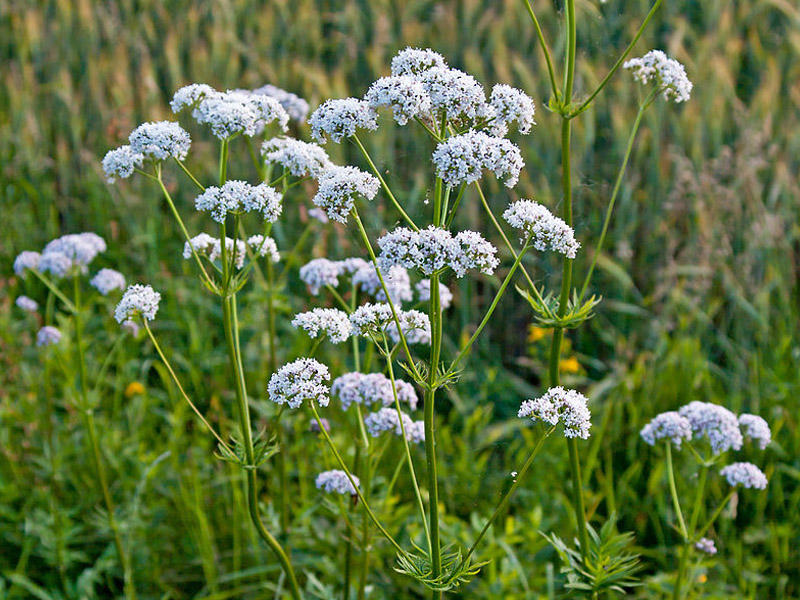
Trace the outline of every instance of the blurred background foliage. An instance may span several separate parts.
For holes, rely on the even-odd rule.
[[[313,107],[328,97],[362,95],[372,80],[386,73],[391,55],[406,45],[431,47],[488,86],[501,81],[524,89],[536,99],[538,127],[521,144],[527,167],[513,192],[490,184],[490,201],[498,212],[513,196],[533,197],[551,207],[559,206],[558,120],[547,112],[547,74],[523,5],[517,0],[273,0],[169,0],[6,0],[0,3],[0,201],[3,218],[0,250],[0,598],[106,598],[121,587],[78,417],[68,409],[69,379],[42,377],[42,363],[32,347],[34,324],[11,306],[18,293],[44,294],[12,276],[12,257],[63,233],[94,230],[110,242],[105,264],[167,293],[156,325],[189,387],[224,430],[233,408],[215,307],[179,256],[183,241],[163,224],[169,219],[157,191],[140,179],[110,187],[103,178],[98,159],[141,121],[169,118],[168,99],[180,85],[201,81],[220,88],[253,88],[270,82],[305,97]],[[655,597],[674,566],[675,545],[661,461],[637,436],[651,416],[695,399],[764,415],[773,428],[775,442],[756,460],[771,479],[765,494],[744,494],[715,528],[720,554],[703,563],[694,594],[709,598],[800,598],[800,460],[798,339],[800,234],[800,8],[788,0],[677,0],[665,2],[633,54],[658,46],[684,63],[695,86],[691,101],[678,107],[659,102],[648,112],[637,141],[593,289],[605,297],[594,320],[571,338],[563,366],[570,384],[588,390],[594,417],[593,437],[585,446],[589,512],[603,519],[616,512],[620,529],[633,531],[645,559],[644,598]],[[195,425],[149,345],[127,341],[113,357],[97,410],[126,540],[132,549],[140,595],[155,598],[260,598],[279,581],[271,555],[256,553],[239,488],[227,484],[240,474],[211,457],[211,442]],[[489,511],[494,493],[523,454],[531,434],[513,418],[520,400],[539,391],[549,331],[533,328],[523,299],[510,294],[447,401],[441,405],[442,500],[448,508],[448,535],[466,542]],[[494,560],[461,594],[466,598],[545,598],[557,578],[557,558],[538,531],[570,532],[566,447],[556,442],[549,447],[480,555]],[[621,72],[575,127],[576,231],[586,250],[576,268],[584,272],[637,106],[639,89]],[[310,488],[315,472],[332,462],[299,416],[288,452],[298,514],[288,543],[319,597],[329,597],[338,579],[342,530]],[[580,0],[578,92],[592,90],[631,38],[650,5],[642,0]],[[368,139],[371,150],[412,211],[424,209],[430,143],[417,132],[396,128],[388,124]],[[253,287],[243,317],[250,386],[258,404],[265,387],[263,292]],[[446,330],[453,345],[477,323],[491,286],[460,281]],[[391,554],[381,546],[370,597],[421,597],[421,591],[391,571]],[[351,231],[329,230],[315,234],[305,256],[348,256],[358,247]],[[90,324],[95,339],[90,358],[97,369],[118,334],[103,303]],[[535,3],[552,50],[562,56],[560,2]],[[195,126],[192,167],[210,181],[216,151]],[[280,301],[285,316],[314,303],[292,277]],[[276,233],[282,248],[290,247],[307,219],[299,207]],[[460,214],[461,225],[488,232],[474,197]],[[195,191],[176,172],[171,182],[186,216]],[[283,358],[294,358],[305,346],[282,321]],[[529,265],[538,280],[555,290],[550,262],[534,256]],[[336,160],[360,164],[356,151],[347,146],[329,148]],[[376,204],[368,216],[373,232],[391,224]],[[408,503],[389,498],[397,524],[408,518]],[[229,172],[252,178],[245,151]],[[56,422],[55,454],[43,440],[48,422]],[[309,189],[297,196],[298,207],[309,205]],[[189,217],[192,231],[200,231],[200,218]],[[269,484],[262,500],[273,510]]]

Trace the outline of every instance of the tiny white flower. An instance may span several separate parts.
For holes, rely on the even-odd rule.
[[[334,142],[339,143],[343,139],[355,135],[357,129],[375,130],[378,126],[377,121],[377,114],[366,101],[355,98],[329,99],[314,111],[309,119],[312,130],[312,138],[324,144],[327,135]]]
[[[283,366],[271,376],[268,385],[268,393],[270,401],[280,404],[287,404],[290,408],[297,409],[305,400],[314,401],[320,406],[325,407],[329,402],[329,387],[325,382],[331,379],[327,366],[313,359],[307,358],[300,358]]]
[[[470,122],[486,116],[489,106],[486,102],[485,91],[479,82],[473,77],[459,70],[440,67],[435,67],[421,72],[418,77],[431,99],[431,108],[432,116],[437,120],[443,115],[450,121],[456,123]]]
[[[262,144],[261,153],[267,162],[281,165],[293,175],[299,177],[309,176],[318,177],[327,169],[333,166],[328,155],[324,149],[318,145],[286,137],[277,137],[266,141]]]
[[[179,160],[185,159],[191,146],[191,137],[177,122],[161,121],[159,122],[146,122],[136,128],[129,136],[130,149],[133,154],[142,156],[146,159],[157,161],[163,161],[173,157]]]
[[[304,329],[312,339],[316,338],[325,334],[332,343],[337,344],[345,341],[352,335],[353,331],[348,315],[339,309],[316,308],[310,311],[297,314],[290,323],[294,327]]]
[[[316,487],[326,492],[344,495],[357,495],[357,491],[353,484],[360,487],[360,480],[354,475],[352,475],[352,481],[345,471],[341,470],[331,470],[320,473],[317,477],[315,483]]]
[[[250,137],[260,135],[268,124],[276,122],[281,129],[285,131],[289,120],[289,115],[278,100],[265,94],[255,94],[247,90],[229,90],[221,93],[206,86],[189,86],[178,90],[173,98],[172,107],[175,112],[191,107],[193,117],[198,123],[210,125],[213,134],[220,139],[224,140],[238,134]]]
[[[122,178],[127,178],[131,176],[136,168],[140,168],[144,160],[144,155],[140,153],[133,151],[130,145],[124,145],[108,151],[102,160],[102,167],[109,183],[113,183],[117,177]]]
[[[743,437],[739,428],[739,423],[736,415],[724,407],[711,403],[693,401],[679,409],[679,414],[689,420],[694,437],[707,437],[715,455],[731,449],[736,450],[742,449]]]
[[[590,438],[591,416],[586,397],[575,390],[568,389],[558,386],[549,389],[546,393],[537,399],[524,401],[517,414],[521,418],[529,417],[534,421],[542,421],[550,425],[555,426],[562,423],[565,437],[586,439]]]
[[[516,122],[518,131],[523,134],[529,134],[535,122],[534,118],[535,106],[533,100],[522,91],[505,84],[498,84],[493,87],[490,97],[490,103],[495,111],[495,117],[492,123],[493,131],[496,135],[503,136],[511,123]]]
[[[36,343],[37,346],[42,347],[53,345],[58,343],[63,335],[60,330],[52,326],[44,326],[37,332]]]
[[[251,91],[254,94],[259,94],[272,97],[280,103],[291,119],[301,123],[305,122],[309,110],[309,106],[307,101],[297,95],[270,84],[267,84]]]
[[[114,315],[117,322],[121,324],[138,316],[150,321],[154,319],[159,307],[161,296],[158,292],[155,292],[151,286],[147,285],[134,284],[128,287],[116,307]]]
[[[418,443],[424,441],[424,423],[420,428],[406,413],[400,413],[400,417],[396,408],[381,408],[376,412],[368,414],[364,419],[364,424],[369,434],[374,437],[378,437],[384,432],[389,431],[399,436],[403,435],[403,428],[409,442]]]
[[[270,237],[265,237],[259,234],[255,234],[247,239],[247,244],[257,256],[265,257],[269,257],[271,262],[276,263],[280,261],[280,254],[278,250],[277,245],[274,239]]]
[[[418,302],[429,302],[430,298],[430,279],[423,279],[418,282],[415,287],[418,295]],[[443,310],[449,308],[452,302],[453,295],[449,288],[440,282],[439,287],[440,305]]]
[[[431,324],[428,314],[415,310],[401,311],[398,315],[398,319],[400,323],[402,332],[408,344],[417,344],[430,345],[431,341]],[[398,332],[397,323],[393,320],[386,326],[386,333],[394,344],[400,343],[401,338]]]
[[[751,463],[743,462],[736,462],[724,467],[719,473],[728,481],[729,485],[734,487],[740,485],[745,488],[750,488],[762,490],[766,488],[768,481],[764,473],[756,466]]]
[[[633,74],[634,79],[643,84],[655,81],[657,87],[662,94],[665,100],[673,100],[677,103],[689,100],[693,85],[686,73],[684,66],[676,60],[668,58],[664,52],[659,50],[651,50],[642,57],[630,59],[624,63],[623,68],[630,70]]]
[[[338,285],[338,278],[342,271],[342,267],[340,263],[324,258],[318,258],[312,260],[301,268],[299,272],[300,279],[309,287],[310,292],[314,295],[318,295],[322,287],[329,286],[336,288]]]
[[[760,449],[765,449],[769,444],[771,440],[771,431],[769,426],[765,420],[761,417],[756,415],[744,413],[738,417],[739,425],[744,430],[744,435],[757,443]]]
[[[480,131],[473,131],[449,138],[438,144],[432,158],[438,176],[451,186],[474,183],[482,177],[483,170],[490,170],[509,187],[515,187],[524,164],[519,148],[511,142],[503,138],[492,136]]]
[[[107,295],[112,291],[116,289],[123,289],[125,286],[125,278],[122,274],[115,270],[106,268],[102,268],[90,281],[90,284],[98,290],[103,296]]]
[[[431,101],[424,87],[417,79],[407,76],[391,76],[381,78],[374,82],[365,95],[365,99],[371,108],[375,109],[380,107],[391,108],[396,122],[401,125],[405,125],[410,119],[419,118],[425,118],[431,111]]]
[[[16,299],[15,303],[17,307],[24,311],[33,313],[37,311],[38,307],[38,303],[34,300],[27,296],[21,295]]]
[[[220,223],[224,223],[228,214],[240,214],[248,212],[260,212],[266,221],[273,223],[277,220],[282,211],[282,196],[278,191],[264,183],[254,186],[246,182],[237,180],[231,180],[219,187],[213,186],[209,187],[195,199],[195,206],[197,210],[211,213],[211,218]]]
[[[357,197],[362,196],[370,200],[374,198],[380,186],[378,179],[352,166],[335,166],[326,170],[320,175],[318,192],[312,200],[315,205],[325,210],[328,217],[332,220],[345,223]]]
[[[562,254],[571,259],[576,257],[580,244],[575,238],[573,229],[566,224],[563,220],[555,216],[544,206],[531,200],[522,199],[511,203],[503,214],[503,218],[514,228],[520,230],[522,234],[521,239],[524,243],[525,238],[530,238],[531,245],[536,249],[542,251],[549,249]]]
[[[692,429],[689,420],[675,411],[670,411],[659,414],[655,417],[640,431],[640,435],[647,444],[654,446],[658,440],[669,439],[678,448],[680,448],[684,440],[691,440],[692,436]]]
[[[447,68],[447,64],[442,56],[430,49],[422,49],[407,47],[396,55],[391,62],[391,73],[395,76],[417,76],[430,69],[435,67],[442,68]]]

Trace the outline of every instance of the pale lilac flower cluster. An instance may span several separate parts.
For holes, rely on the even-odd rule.
[[[345,341],[352,335],[353,331],[348,315],[339,309],[316,308],[312,310],[297,314],[291,322],[291,326],[305,330],[312,339],[325,335],[332,343],[337,344]]]
[[[226,182],[220,187],[210,186],[195,199],[196,210],[210,213],[213,220],[224,224],[227,214],[239,214],[247,212],[260,212],[266,221],[275,222],[281,214],[282,208],[282,196],[278,191],[264,183],[255,186],[241,180],[231,180]]]
[[[764,473],[756,466],[751,463],[745,462],[737,462],[726,466],[720,470],[720,474],[727,479],[729,485],[734,486],[740,485],[745,488],[750,488],[762,490],[766,488],[768,482]]]
[[[277,100],[287,113],[291,119],[301,123],[305,122],[309,110],[309,106],[307,101],[297,95],[270,84],[267,84],[251,91],[253,94],[269,96]]]
[[[192,256],[192,248],[199,256],[205,256],[209,261],[213,262],[221,259],[222,253],[222,247],[219,239],[205,233],[201,233],[191,238],[191,240],[184,243],[183,258],[189,260]],[[232,260],[234,266],[238,269],[243,268],[246,255],[246,249],[245,242],[237,239],[235,244],[232,238],[226,236],[225,245],[225,249],[229,262]]]
[[[313,203],[320,208],[324,209],[329,219],[344,223],[353,207],[356,199],[359,195],[371,200],[375,197],[380,186],[379,179],[352,166],[334,166],[323,172],[319,178],[319,188],[313,199]]]
[[[632,72],[634,79],[643,84],[655,81],[658,89],[662,93],[665,100],[673,100],[677,103],[689,100],[693,85],[686,73],[684,66],[679,62],[668,57],[662,50],[651,50],[642,57],[630,59],[624,63],[623,68],[628,69]]]
[[[445,59],[439,54],[430,49],[422,49],[407,47],[396,55],[391,62],[391,73],[395,76],[415,76],[433,68],[448,68]]]
[[[575,390],[568,389],[558,386],[549,389],[546,393],[537,399],[524,401],[518,412],[518,417],[523,418],[530,417],[534,422],[539,420],[554,426],[563,424],[565,437],[586,439],[590,437],[591,416],[586,397]]]
[[[368,303],[358,307],[350,316],[350,320],[357,335],[368,337],[372,335],[377,335],[382,333],[393,319],[393,314],[390,306],[385,303]]]
[[[743,431],[745,436],[757,443],[760,449],[765,449],[771,440],[771,431],[769,425],[761,416],[745,413],[738,417],[739,424]]]
[[[136,168],[140,168],[145,158],[143,154],[134,151],[130,145],[124,145],[106,152],[101,164],[104,172],[109,183],[113,183],[117,177],[124,179],[130,177],[134,172]]]
[[[171,103],[172,110],[177,113],[186,108],[192,108],[192,116],[198,123],[210,125],[213,134],[220,139],[228,139],[239,133],[249,137],[260,135],[268,124],[275,122],[285,131],[289,120],[289,115],[278,100],[268,95],[244,90],[230,90],[222,93],[204,84],[193,84],[177,90]]]
[[[35,270],[39,268],[39,264],[41,257],[40,253],[32,251],[22,251],[15,259],[13,265],[14,273],[19,276],[23,275],[26,269]]]
[[[299,177],[309,176],[318,177],[327,169],[333,166],[328,155],[324,149],[318,145],[287,137],[277,137],[266,141],[262,144],[261,153],[267,162],[281,165],[293,175]]]
[[[394,265],[387,268],[382,268],[380,272],[392,303],[397,304],[403,302],[411,301],[413,297],[408,272],[403,266]],[[353,275],[352,280],[353,285],[380,302],[386,302],[387,298],[374,264],[365,262]]]
[[[419,118],[425,118],[431,111],[431,100],[422,83],[413,77],[404,75],[394,76],[382,77],[372,84],[365,96],[365,100],[372,109],[380,107],[392,108],[395,122],[401,125],[407,124],[410,119]]]
[[[692,428],[688,419],[675,411],[669,411],[660,414],[655,417],[640,431],[640,435],[647,444],[654,446],[658,440],[669,439],[679,449],[684,440],[691,440],[692,436]]]
[[[55,277],[63,277],[70,274],[85,273],[89,264],[100,253],[106,251],[106,242],[95,233],[85,232],[78,234],[68,234],[55,239],[48,243],[40,254],[28,251],[22,253],[15,258],[14,267],[15,273],[20,274],[27,268],[36,269],[44,273],[49,273]]]
[[[391,380],[381,373],[373,373],[365,374],[358,372],[349,372],[335,379],[331,387],[331,392],[334,398],[338,398],[343,410],[347,410],[351,404],[370,405],[378,403],[385,407],[394,405],[394,393]],[[398,401],[407,404],[411,410],[415,410],[418,404],[418,397],[412,384],[402,380],[395,380],[395,386]]]
[[[257,256],[265,257],[269,257],[271,262],[276,263],[280,261],[280,254],[278,250],[277,245],[274,239],[268,236],[266,237],[260,234],[256,234],[247,238],[247,244]]]
[[[185,159],[191,146],[191,137],[177,122],[161,121],[159,122],[146,122],[136,128],[129,136],[130,152],[129,157],[133,160],[140,156],[144,159],[156,161],[163,161],[173,157],[179,160]],[[124,173],[124,168],[118,165],[117,169]],[[120,153],[117,158],[122,159],[124,155]]]
[[[472,131],[452,137],[438,144],[432,158],[438,176],[451,186],[474,183],[480,179],[484,170],[491,171],[510,188],[515,186],[524,164],[519,148],[507,139],[493,136],[481,131]]]
[[[449,266],[455,273],[457,277],[462,277],[468,269],[478,269],[485,274],[492,274],[499,262],[495,255],[497,249],[476,232],[466,231],[458,233],[455,237],[447,230],[433,226],[417,232],[401,227],[382,236],[378,241],[381,252],[380,261],[382,265],[400,265],[407,268],[416,268],[426,275],[431,275]]]
[[[98,290],[103,296],[107,295],[112,291],[116,289],[123,289],[126,283],[125,278],[122,274],[115,270],[107,268],[104,268],[99,270],[95,276],[90,280],[90,284]]]
[[[38,303],[34,300],[27,296],[21,295],[16,299],[15,303],[17,307],[24,311],[33,313],[37,311],[38,307]]]
[[[695,549],[699,551],[712,556],[717,554],[717,549],[713,540],[703,537],[698,540],[695,544]]]
[[[36,345],[40,347],[44,347],[56,344],[61,340],[62,334],[56,327],[50,326],[45,326],[38,330],[36,338]]]
[[[339,282],[338,278],[342,273],[342,265],[340,261],[334,261],[324,258],[318,258],[311,261],[299,269],[299,277],[309,287],[310,291],[313,295],[319,294],[321,288],[326,286],[337,287]]]
[[[329,387],[325,382],[331,379],[327,366],[313,359],[307,358],[301,358],[283,366],[271,376],[268,385],[268,394],[271,401],[280,404],[287,404],[290,408],[297,409],[305,400],[311,400],[323,407],[327,406],[329,402]]]
[[[334,142],[339,143],[343,139],[355,135],[357,129],[375,130],[378,126],[377,121],[377,114],[367,101],[355,98],[329,99],[314,111],[309,119],[312,131],[312,138],[324,144],[327,135]]]
[[[431,341],[431,324],[428,314],[415,310],[399,311],[398,317],[403,335],[407,344],[417,344],[430,345]],[[391,341],[395,344],[399,344],[401,340],[396,322],[393,319],[386,328],[386,333]]]
[[[711,403],[693,401],[679,409],[679,414],[688,419],[694,437],[707,437],[714,453],[718,454],[731,449],[736,450],[742,449],[743,439],[736,415],[724,407]]]
[[[532,246],[536,249],[542,251],[549,249],[562,254],[571,259],[576,257],[580,244],[575,238],[573,229],[561,219],[555,216],[543,205],[528,199],[521,199],[510,204],[502,216],[514,228],[520,230],[522,234],[521,239],[523,243],[528,237]]]
[[[357,495],[357,491],[353,484],[360,487],[360,481],[355,475],[351,475],[352,481],[345,471],[341,470],[330,470],[320,473],[317,477],[315,483],[317,488],[330,493],[337,493],[343,495]]]
[[[160,293],[154,291],[150,285],[145,285],[135,284],[128,287],[125,291],[120,301],[115,308],[114,316],[118,323],[122,324],[126,321],[131,320],[138,316],[151,321],[154,319],[159,307],[161,297]]]
[[[429,302],[430,298],[430,279],[422,279],[415,286],[419,302]],[[441,283],[440,282],[439,287],[440,306],[443,310],[449,308],[452,302],[453,295],[449,288]]]
[[[322,209],[318,207],[315,207],[308,210],[309,217],[313,218],[323,224],[327,224],[330,221],[327,216],[326,212]]]
[[[495,112],[494,119],[491,124],[492,132],[501,137],[506,135],[510,124],[516,122],[518,131],[522,134],[528,134],[536,123],[534,119],[535,107],[533,100],[522,91],[505,84],[497,84],[493,87],[490,97],[490,103]]]
[[[382,408],[376,412],[371,413],[364,418],[364,425],[371,436],[377,437],[384,432],[390,431],[399,436],[403,435],[403,428],[405,431],[406,438],[409,442],[416,443],[423,442],[425,438],[424,431],[424,423],[421,421],[414,422],[407,414],[401,412],[399,417],[398,412],[396,408]]]

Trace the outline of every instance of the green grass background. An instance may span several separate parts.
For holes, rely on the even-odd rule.
[[[120,586],[79,419],[68,407],[71,381],[45,377],[32,341],[35,325],[12,307],[18,293],[44,294],[12,276],[12,257],[63,233],[94,230],[110,242],[102,263],[166,291],[157,326],[191,391],[225,429],[233,410],[217,310],[180,257],[181,244],[156,190],[141,180],[108,186],[98,160],[142,121],[169,117],[168,100],[179,86],[196,81],[229,88],[275,84],[306,97],[312,106],[329,97],[361,95],[405,45],[430,46],[489,86],[502,81],[523,88],[536,99],[538,125],[530,137],[519,139],[527,168],[513,193],[490,184],[490,201],[498,212],[512,197],[531,197],[557,208],[559,171],[558,119],[547,112],[547,74],[521,1],[309,1],[6,0],[0,4],[0,546],[0,593],[12,598],[106,598]],[[800,525],[798,282],[800,251],[800,8],[789,0],[666,1],[634,52],[661,47],[684,63],[695,86],[691,101],[680,106],[659,102],[645,115],[593,289],[605,297],[596,317],[569,341],[581,368],[568,382],[590,392],[594,435],[585,446],[589,513],[599,518],[617,512],[621,529],[635,531],[646,566],[642,598],[656,597],[674,561],[677,536],[665,517],[670,511],[661,461],[638,438],[638,429],[655,414],[696,399],[762,414],[773,426],[774,442],[765,453],[751,456],[771,478],[766,492],[743,494],[715,529],[720,554],[704,565],[708,578],[694,592],[708,598],[798,598]],[[278,569],[266,551],[258,551],[243,508],[238,472],[211,457],[211,443],[195,425],[148,344],[126,342],[100,386],[98,415],[126,540],[132,549],[140,595],[155,598],[258,598],[276,584]],[[510,295],[440,411],[443,498],[448,536],[466,543],[492,506],[492,496],[531,439],[513,416],[520,401],[540,390],[546,341],[529,342],[524,332],[531,318],[522,299]],[[545,598],[558,561],[537,530],[571,534],[565,445],[552,443],[480,555],[494,560],[461,594],[466,598]],[[576,230],[587,251],[595,240],[641,91],[621,72],[575,127]],[[338,579],[341,532],[311,489],[314,474],[331,461],[317,439],[305,433],[307,421],[297,418],[288,455],[299,514],[289,542],[300,570],[314,575],[321,598]],[[627,43],[650,6],[639,0],[579,1],[579,94],[593,89]],[[421,135],[387,125],[369,138],[369,146],[412,211],[423,210],[430,145]],[[263,292],[251,290],[242,314],[252,395],[263,399],[265,383]],[[451,348],[477,322],[491,288],[464,282],[446,323]],[[421,597],[421,591],[391,571],[392,556],[380,543],[374,561],[372,598]],[[117,333],[102,302],[90,324],[94,339],[89,365],[98,368]],[[351,233],[316,235],[306,254],[346,256],[358,246]],[[558,3],[535,3],[554,55],[561,57],[564,41]],[[194,127],[193,168],[209,181],[215,152],[204,132]],[[315,303],[294,280],[280,297],[283,316]],[[57,453],[44,452],[46,397],[54,398]],[[465,200],[461,225],[486,231],[475,197]],[[282,321],[282,358],[292,359],[305,347]],[[185,216],[195,191],[175,172],[170,179]],[[536,257],[529,262],[538,280],[555,289],[554,265]],[[276,235],[288,248],[302,225],[295,214]],[[391,518],[403,523],[411,496],[406,488]],[[353,147],[332,148],[335,159],[360,164]],[[132,380],[144,383],[146,393],[127,397],[123,391]],[[387,220],[377,209],[367,217],[374,233]],[[231,171],[251,177],[243,151]],[[263,498],[271,512],[274,486],[268,484]],[[191,230],[200,231],[202,219],[190,217]]]

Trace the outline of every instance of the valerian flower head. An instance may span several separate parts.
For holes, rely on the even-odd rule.
[[[339,309],[316,308],[310,311],[297,314],[291,322],[291,326],[305,330],[312,339],[325,334],[332,343],[337,344],[345,341],[352,335],[353,331],[348,315]]]
[[[679,409],[680,415],[689,419],[694,437],[707,437],[714,453],[718,454],[730,449],[737,450],[741,449],[743,442],[743,438],[736,415],[724,407],[711,403],[693,401]]]
[[[39,257],[37,268],[43,272],[47,272],[56,277],[62,277],[67,275],[86,272],[87,267],[98,254],[106,250],[106,242],[95,233],[85,232],[78,234],[68,234],[55,239],[47,244]]]
[[[549,389],[543,396],[533,400],[527,400],[523,402],[518,412],[520,418],[528,417],[535,421],[539,420],[554,426],[563,424],[565,437],[586,439],[590,437],[591,416],[586,397],[576,391],[558,386]]]
[[[345,471],[341,470],[331,470],[320,473],[317,477],[315,483],[316,487],[326,492],[344,495],[357,495],[357,491],[353,484],[360,487],[360,481],[355,475],[351,475],[352,481]]]
[[[221,140],[228,139],[239,133],[249,137],[260,135],[268,124],[275,122],[285,131],[289,120],[289,115],[278,100],[265,94],[258,94],[245,90],[231,90],[224,92],[216,91],[208,86],[195,84],[178,90],[174,96],[171,106],[175,113],[186,108],[192,108],[192,116],[198,123],[210,125],[213,134]]]
[[[130,149],[133,154],[140,155],[145,159],[156,161],[163,161],[173,157],[179,160],[185,160],[191,145],[191,137],[177,122],[161,121],[159,122],[147,122],[137,127],[129,136]]]
[[[332,396],[338,399],[343,410],[347,410],[351,404],[370,405],[378,403],[385,407],[392,406],[394,402],[394,393],[391,380],[381,373],[375,373],[365,374],[357,372],[350,372],[335,379],[331,388]],[[398,402],[408,404],[411,410],[417,409],[418,397],[412,384],[402,380],[395,380],[395,385]]]
[[[664,52],[659,50],[651,50],[642,57],[630,59],[624,63],[623,68],[628,69],[632,72],[634,79],[645,85],[654,80],[658,90],[662,93],[665,100],[673,100],[677,103],[689,100],[693,85],[686,73],[683,65],[676,60],[668,58]]]
[[[62,334],[60,330],[52,326],[45,326],[38,330],[36,338],[36,345],[40,347],[44,347],[56,344],[61,340]]]
[[[334,142],[339,143],[343,139],[355,135],[358,129],[374,130],[378,128],[377,119],[377,112],[364,100],[353,98],[327,100],[314,111],[309,119],[312,130],[312,138],[324,144],[327,135]]]
[[[482,177],[483,170],[490,170],[509,187],[514,187],[518,181],[520,172],[524,165],[519,148],[507,139],[489,135],[484,132],[472,130],[466,133],[454,136],[438,144],[432,158],[439,177],[452,186],[474,183]]]
[[[278,404],[286,404],[291,408],[296,409],[305,401],[313,401],[324,408],[329,402],[329,387],[325,382],[330,380],[330,374],[327,366],[313,359],[307,358],[300,358],[283,366],[271,376],[268,385],[268,391],[269,399]]]
[[[118,323],[122,323],[140,316],[144,319],[151,321],[154,319],[159,307],[161,297],[160,293],[154,291],[150,285],[146,285],[134,284],[129,286],[125,291],[120,301],[116,306],[114,316]]]
[[[717,549],[713,540],[703,537],[698,540],[695,544],[695,549],[699,551],[712,556],[717,554]]]
[[[14,259],[13,267],[14,273],[18,276],[23,275],[26,269],[30,269],[34,270],[39,269],[39,264],[41,257],[40,253],[32,251],[23,251]]]
[[[528,134],[536,123],[534,119],[535,107],[533,100],[522,91],[505,84],[498,84],[493,87],[490,97],[490,103],[496,113],[491,124],[493,133],[501,137],[505,135],[511,123],[516,122],[518,131],[522,134]]]
[[[487,275],[493,274],[500,261],[496,257],[497,249],[477,232],[466,230],[458,233],[455,237],[455,242],[460,246],[460,251],[456,256],[451,265],[457,277],[461,277],[470,269],[476,269]]]
[[[338,285],[338,279],[342,272],[342,268],[339,262],[330,260],[325,258],[318,258],[312,260],[304,266],[300,268],[299,273],[300,278],[309,288],[310,292],[314,295],[318,295],[322,287],[329,286],[336,288]]]
[[[396,122],[400,125],[406,125],[410,119],[419,118],[425,118],[431,111],[431,100],[422,83],[412,76],[396,76],[382,77],[373,83],[365,95],[365,99],[371,108],[376,109],[380,107],[391,108]]]
[[[277,220],[282,211],[282,196],[278,191],[264,183],[254,186],[244,181],[232,180],[225,182],[222,187],[210,186],[194,200],[197,211],[210,212],[212,219],[223,224],[228,214],[240,214],[248,212],[260,212],[266,221],[273,223]]]
[[[419,73],[418,78],[423,85],[431,100],[431,117],[438,121],[443,115],[450,122],[461,124],[474,121],[487,115],[491,108],[486,102],[485,91],[479,82],[473,77],[459,70],[440,67],[435,67]]]
[[[112,291],[116,289],[123,289],[125,286],[125,277],[119,272],[112,269],[104,268],[99,270],[95,276],[90,280],[90,284],[98,290],[103,296],[107,295]]]
[[[368,337],[372,335],[377,335],[382,333],[393,318],[393,314],[389,305],[385,303],[368,303],[358,307],[350,316],[350,320],[357,335]]]
[[[102,160],[102,167],[108,182],[113,183],[117,177],[124,179],[129,177],[133,174],[135,169],[141,167],[144,160],[144,155],[133,150],[130,145],[124,145],[107,152]]]
[[[328,217],[344,224],[355,203],[356,198],[360,195],[370,200],[374,198],[380,186],[378,179],[371,175],[351,166],[335,166],[326,170],[320,175],[318,192],[312,200],[315,205],[325,210]]]
[[[61,278],[73,271],[74,264],[72,260],[62,253],[58,252],[43,253],[39,262],[38,269],[43,273],[49,273],[54,277]]]
[[[522,242],[529,238],[532,246],[538,250],[543,251],[549,249],[562,254],[571,259],[576,257],[580,244],[575,238],[573,229],[561,219],[555,216],[543,205],[528,199],[522,199],[511,203],[503,214],[503,218],[514,228],[520,230]]]
[[[333,166],[328,155],[324,149],[317,144],[304,142],[293,138],[283,137],[277,137],[266,141],[262,144],[261,153],[267,162],[281,165],[293,175],[299,177],[309,176],[318,177],[327,169]]]
[[[415,310],[403,311],[398,313],[398,320],[401,326],[401,330],[408,344],[417,344],[430,345],[431,341],[431,324],[428,314]],[[401,339],[398,332],[397,323],[392,320],[386,328],[386,333],[391,341],[395,344],[400,343]]]
[[[430,298],[430,279],[422,279],[415,286],[417,293],[419,302],[429,302]],[[439,287],[440,305],[443,310],[448,309],[452,302],[453,295],[448,287],[440,283]]]
[[[381,269],[381,275],[392,302],[396,304],[403,302],[411,301],[413,297],[408,272],[403,266],[394,265],[387,268]],[[352,281],[353,285],[380,302],[386,302],[387,298],[374,264],[366,263],[353,274]]]
[[[17,307],[24,311],[33,313],[37,311],[38,307],[38,303],[34,300],[27,296],[21,295],[16,299],[15,303]]]
[[[430,69],[435,68],[447,68],[447,64],[442,56],[430,49],[420,49],[411,47],[407,47],[399,52],[391,61],[391,73],[395,76],[417,76]]]
[[[280,261],[280,254],[278,250],[277,245],[274,239],[270,237],[257,234],[247,238],[247,244],[257,256],[268,257],[272,263],[276,263]]]
[[[252,93],[271,97],[278,101],[287,113],[291,119],[301,123],[305,122],[309,110],[309,106],[307,101],[297,95],[270,84],[267,84],[253,90]]]
[[[401,413],[398,417],[398,412],[396,408],[382,408],[376,412],[368,414],[364,419],[364,425],[371,436],[377,437],[388,430],[399,436],[403,435],[403,430],[405,430],[406,439],[410,442],[417,443],[424,441],[424,425],[421,427],[416,425],[408,415]]]
[[[414,259],[414,264],[424,275],[431,275],[454,263],[460,256],[460,246],[453,238],[449,231],[432,225],[427,228],[414,233],[412,255]],[[398,250],[387,254],[399,254]]]
[[[726,466],[720,470],[720,474],[725,477],[729,485],[734,487],[740,485],[745,488],[750,488],[762,490],[766,488],[768,482],[766,476],[758,467],[751,463],[745,462],[737,462]]]
[[[739,424],[745,436],[756,442],[761,450],[765,449],[771,440],[771,431],[769,425],[761,416],[745,413],[738,417]]]
[[[658,440],[669,439],[679,449],[684,440],[691,440],[692,436],[692,432],[691,425],[688,419],[682,416],[677,411],[669,411],[657,415],[640,431],[640,435],[647,444],[654,446]]]

